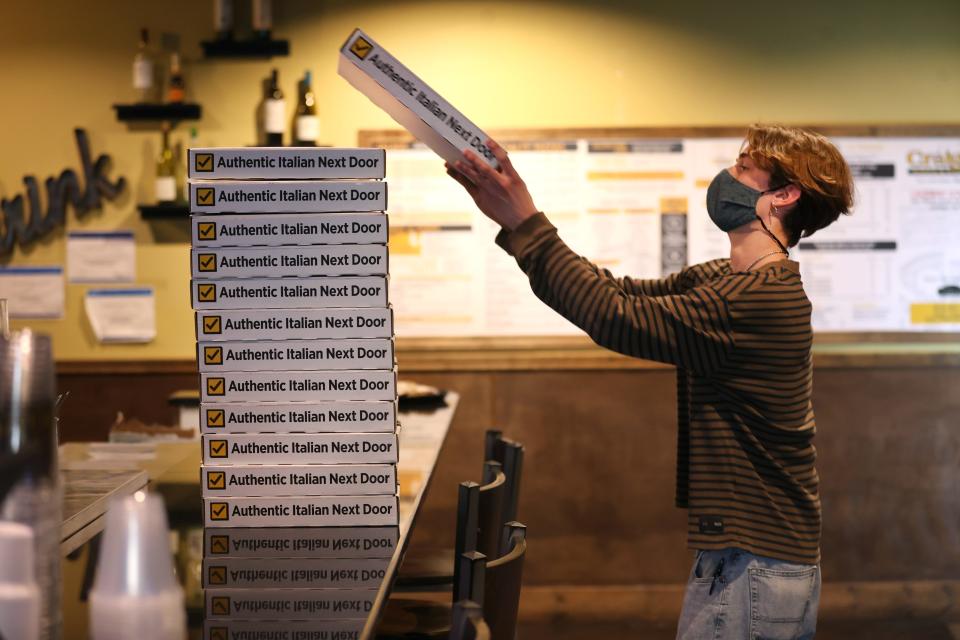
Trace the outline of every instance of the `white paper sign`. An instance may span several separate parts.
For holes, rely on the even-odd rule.
[[[113,232],[69,232],[67,242],[67,269],[70,282],[131,282],[135,280],[136,269],[135,264],[136,252],[133,231],[115,231]]]
[[[156,336],[156,324],[154,291],[148,287],[135,289],[92,289],[87,291],[84,302],[86,314],[96,336],[100,342],[119,343],[142,343],[152,341]]]
[[[63,268],[50,266],[48,267],[14,267],[0,268],[0,299],[8,300],[8,310],[10,318],[61,318],[64,312],[64,289]]]

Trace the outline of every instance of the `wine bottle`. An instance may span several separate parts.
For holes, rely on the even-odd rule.
[[[277,69],[272,69],[270,82],[263,106],[263,120],[266,146],[282,146],[286,119],[286,102],[279,86]]]
[[[174,155],[169,143],[170,124],[165,121],[162,125],[162,146],[161,151],[157,159],[155,185],[156,198],[159,204],[173,204],[177,199],[177,191]]]
[[[170,68],[167,93],[167,101],[171,103],[182,103],[185,98],[185,82],[182,73],[179,54],[175,52],[171,53]]]
[[[234,16],[233,0],[214,0],[214,9],[213,13],[214,17],[215,40],[224,41],[233,40]]]
[[[154,98],[154,70],[153,61],[149,51],[149,36],[147,28],[141,28],[139,46],[133,62],[133,87],[137,92],[139,102],[151,102]]]
[[[252,24],[255,37],[262,40],[269,40],[271,36],[272,24],[272,7],[271,0],[252,0]]]
[[[319,124],[316,114],[315,97],[311,85],[312,74],[308,69],[299,83],[299,94],[294,125],[293,139],[296,146],[316,146],[319,132]]]

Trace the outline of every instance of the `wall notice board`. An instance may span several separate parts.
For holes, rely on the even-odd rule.
[[[813,325],[818,334],[946,340],[960,332],[960,126],[810,127],[832,138],[853,168],[856,185],[855,212],[800,243],[791,253],[800,263],[806,290],[814,305]],[[547,213],[571,248],[618,275],[656,279],[689,264],[729,255],[728,239],[711,224],[705,208],[705,190],[716,173],[734,161],[747,127],[709,127],[493,131],[491,135],[506,147],[539,208]],[[498,228],[478,212],[461,187],[445,175],[442,160],[402,131],[360,131],[359,145],[386,147],[391,229],[391,293],[400,337],[519,336],[562,336],[580,331],[533,297],[523,272],[492,242]]]

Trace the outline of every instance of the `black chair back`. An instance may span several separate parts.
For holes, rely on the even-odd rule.
[[[502,432],[498,430],[487,430],[485,438],[485,460],[495,460],[500,462],[507,479],[506,495],[504,499],[503,514],[503,522],[515,521],[518,516],[519,497],[524,453],[523,445],[514,441],[502,437]],[[499,553],[506,553],[508,549],[500,549]]]
[[[518,522],[509,522],[504,527],[505,548],[510,549],[507,553],[486,565],[483,603],[484,617],[490,629],[492,640],[514,640],[516,632],[524,561],[526,550],[526,527]]]
[[[454,556],[453,579],[453,597],[455,603],[463,598],[459,596],[460,574],[461,565],[458,559],[465,553],[475,551],[477,547],[479,508],[479,486],[476,482],[460,482],[458,493],[458,499]]]
[[[483,480],[484,484],[479,489],[479,512],[478,523],[479,529],[475,549],[491,560],[499,556],[502,526],[506,521],[503,511],[506,498],[507,480],[499,462],[489,460],[485,465]]]

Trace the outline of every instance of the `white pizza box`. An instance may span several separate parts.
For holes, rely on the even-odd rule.
[[[380,244],[359,245],[321,245],[231,248],[195,248],[191,250],[192,277],[197,278],[217,279],[224,278],[338,276],[386,275],[389,271],[387,246]]]
[[[335,370],[394,369],[394,340],[387,338],[365,338],[340,340],[309,340],[202,342],[197,343],[197,359],[200,372],[234,371],[301,370]]]
[[[359,638],[366,623],[366,618],[333,620],[296,620],[290,619],[268,620],[258,620],[219,618],[204,621],[203,640],[299,640],[303,639],[318,640],[355,640]]]
[[[210,342],[276,340],[389,338],[394,336],[393,312],[391,307],[371,307],[367,308],[297,309],[252,309],[213,311],[202,311],[195,314],[197,339]]]
[[[213,280],[205,279],[195,279],[191,281],[192,303],[194,310],[225,309],[336,308],[387,307],[388,279],[384,276],[319,276],[303,278],[256,278]]]
[[[292,433],[349,432],[353,433],[372,432],[395,432],[397,427],[396,403],[388,401],[332,401],[328,402],[301,402],[289,403],[267,402],[206,402],[201,404],[199,415],[200,430],[204,433]]]
[[[241,619],[253,619],[274,620],[275,629],[285,624],[285,619],[328,619],[356,619],[363,622],[372,609],[378,592],[376,589],[251,589],[209,588],[205,591],[205,618],[214,621],[222,619],[232,622]]]
[[[397,496],[327,496],[203,498],[204,526],[209,527],[311,527],[394,526],[399,524],[399,504]]]
[[[398,489],[395,464],[261,464],[212,466],[209,462],[201,469],[201,489],[204,497],[230,496],[246,497],[308,495],[395,495]]]
[[[206,147],[188,149],[188,177],[203,179],[381,179],[385,177],[385,150],[378,148],[273,147]]]
[[[197,247],[260,246],[330,244],[387,244],[389,237],[388,216],[384,213],[347,213],[336,212],[308,214],[249,214],[191,215],[192,246]]]
[[[202,583],[204,588],[277,588],[300,589],[339,589],[378,588],[384,579],[390,558],[235,558],[231,557],[215,558],[208,557],[203,560],[202,571]]]
[[[301,640],[305,639],[316,640],[358,640],[366,623],[366,618],[329,620],[307,620],[291,619],[259,620],[218,618],[204,621],[203,640]]]
[[[233,466],[238,465],[341,465],[368,464],[395,464],[398,459],[398,441],[396,433],[320,433],[313,434],[203,434],[202,439],[203,461],[205,465]],[[365,491],[355,491],[356,495],[370,493]]]
[[[462,159],[463,150],[470,149],[494,168],[498,168],[498,163],[485,143],[489,136],[457,110],[445,99],[360,29],[356,29],[346,41],[340,51],[338,73],[412,134],[450,163]]]
[[[342,527],[232,528],[208,529],[204,531],[204,557],[238,557],[261,558],[269,557],[296,558],[392,558],[399,540],[399,529],[393,526],[383,527]]]
[[[189,186],[191,213],[204,214],[227,213],[309,213],[387,211],[387,183],[382,181],[325,181],[321,180],[281,181],[239,181],[190,181]]]
[[[286,402],[341,400],[369,400],[396,401],[396,370],[371,370],[351,371],[285,371],[201,373],[201,402],[238,402],[261,401]]]

